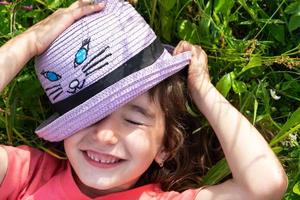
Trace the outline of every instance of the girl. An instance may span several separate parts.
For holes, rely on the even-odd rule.
[[[207,56],[201,48],[183,41],[175,48],[173,57],[164,49],[149,26],[128,3],[117,0],[107,0],[105,5],[91,1],[83,0],[74,2],[69,8],[59,10],[1,47],[0,52],[0,89],[2,90],[28,60],[37,55],[36,62],[36,73],[50,100],[57,112],[37,128],[36,133],[41,137],[50,141],[64,141],[64,146],[68,161],[57,160],[49,155],[27,146],[14,147],[0,146],[0,199],[161,199],[276,199],[281,199],[287,184],[286,176],[276,157],[260,134],[216,89],[210,81],[207,65]],[[190,144],[192,135],[185,131],[186,119],[184,84],[178,71],[182,69],[189,62],[188,75],[188,88],[193,101],[211,124],[220,142],[231,170],[233,178],[221,184],[199,188],[200,184],[193,177],[194,165],[199,164]]]

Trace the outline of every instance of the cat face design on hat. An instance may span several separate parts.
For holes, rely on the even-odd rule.
[[[144,20],[129,3],[119,0],[107,0],[105,9],[103,11],[86,16],[78,20],[64,31],[50,46],[44,53],[35,59],[36,72],[43,88],[52,104],[56,104],[74,96],[104,77],[107,76],[152,43],[156,38],[155,33]],[[112,83],[111,79],[107,81]]]
[[[110,46],[106,46],[98,51],[94,56],[89,54],[91,38],[90,37],[82,41],[82,45],[78,49],[78,50],[74,56],[74,67],[75,71],[79,67],[84,75],[84,79],[80,80],[77,78],[72,79],[68,85],[68,88],[65,88],[65,92],[61,85],[61,84],[50,85],[49,87],[45,88],[45,90],[50,98],[55,101],[59,96],[66,92],[72,94],[76,93],[83,88],[87,77],[92,74],[101,69],[109,64],[108,58],[113,55],[108,51],[109,47]],[[41,74],[44,78],[51,82],[56,83],[63,77],[56,72],[52,71],[42,71]],[[86,63],[85,61],[89,58],[87,57],[91,57]]]

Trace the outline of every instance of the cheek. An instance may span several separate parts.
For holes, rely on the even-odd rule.
[[[136,131],[126,137],[126,139],[127,147],[131,154],[132,155],[136,156],[143,159],[153,159],[156,155],[161,146],[162,142],[162,136],[156,134],[155,130],[150,131],[152,132],[148,132]]]
[[[75,148],[73,147],[75,146],[74,142],[70,136],[68,139],[67,137],[64,141],[64,146],[65,152],[67,155],[68,159],[72,159],[72,150],[73,152]]]
[[[82,139],[84,135],[84,131],[80,131],[72,135],[64,140],[64,147],[67,154],[69,156],[68,154],[73,151],[77,149],[76,147],[77,147],[79,143]]]
[[[128,141],[128,145],[133,152],[136,151],[138,152],[136,153],[142,153],[146,151],[149,151],[153,145],[151,141],[148,137],[143,136],[140,134],[133,134],[129,136]]]

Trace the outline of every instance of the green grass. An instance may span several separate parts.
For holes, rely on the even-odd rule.
[[[220,92],[254,124],[269,142],[272,148],[284,166],[289,177],[289,186],[284,198],[285,200],[299,199],[300,195],[300,124],[300,2],[296,0],[256,0],[252,1],[240,0],[167,0],[139,0],[136,7],[139,11],[151,25],[163,42],[175,45],[183,39],[202,46],[209,56],[209,66],[212,80]],[[33,63],[31,61],[13,82],[1,93],[0,102],[0,142],[7,144],[26,144],[45,149],[45,143],[34,136],[33,132],[35,127],[51,113],[51,109],[34,74]],[[0,5],[0,44],[25,30],[30,26],[50,14],[59,7],[69,5],[71,1],[64,1],[52,0],[40,1],[19,0],[7,5]],[[219,182],[230,173],[225,161],[221,160],[213,166],[204,178],[205,183],[210,184]],[[33,6],[29,10],[26,6]],[[208,129],[204,126],[199,129]]]

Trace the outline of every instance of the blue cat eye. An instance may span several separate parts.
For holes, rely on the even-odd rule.
[[[47,79],[52,82],[59,81],[57,80],[61,79],[61,76],[56,73],[52,71],[43,71],[41,74]]]
[[[75,68],[80,65],[87,59],[89,48],[90,38],[86,39],[82,42],[82,45],[76,53],[75,56],[74,64],[74,68]]]
[[[82,48],[80,49],[79,49],[75,56],[75,60],[76,64],[80,65],[81,64],[86,60],[87,56],[87,49],[83,48]]]

